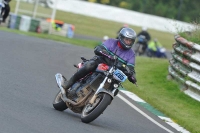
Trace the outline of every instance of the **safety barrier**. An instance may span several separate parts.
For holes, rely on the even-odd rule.
[[[180,82],[182,86],[181,89],[184,93],[197,100],[200,101],[200,45],[189,41],[182,37],[178,35],[175,35],[175,39],[176,43],[174,45],[173,43],[173,48],[172,57],[169,62],[170,64],[168,69],[169,73],[169,75],[173,77],[175,79]]]

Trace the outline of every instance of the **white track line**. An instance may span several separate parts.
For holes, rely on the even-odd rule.
[[[162,125],[156,121],[146,114],[141,110],[134,105],[122,96],[119,94],[117,96],[130,106],[138,112],[148,119],[161,128],[169,132],[170,133],[175,133],[173,132]]]

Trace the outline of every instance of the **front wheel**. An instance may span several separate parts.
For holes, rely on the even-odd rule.
[[[112,101],[112,97],[109,94],[105,93],[102,93],[98,94],[98,95],[94,103],[93,104],[92,106],[89,102],[86,106],[85,106],[82,112],[81,117],[81,121],[85,123],[88,123],[96,119],[99,115],[103,113],[103,112],[111,102]]]
[[[56,96],[53,102],[53,106],[56,110],[61,111],[63,111],[68,108],[65,102],[61,99],[61,94],[62,96],[61,91],[59,91],[56,95]]]

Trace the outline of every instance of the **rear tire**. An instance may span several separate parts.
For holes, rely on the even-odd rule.
[[[102,93],[98,94],[98,95],[92,107],[90,104],[88,104],[86,105],[83,110],[81,116],[81,121],[85,123],[89,123],[96,119],[97,117],[103,113],[103,112],[111,102],[112,101],[112,97],[109,94],[105,93]]]
[[[53,106],[56,110],[61,111],[63,111],[67,109],[68,108],[65,102],[61,99],[61,94],[62,96],[61,91],[59,91],[56,95],[56,96],[53,102]]]

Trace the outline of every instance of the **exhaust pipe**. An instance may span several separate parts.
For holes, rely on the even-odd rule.
[[[62,75],[63,74],[57,73],[55,76],[57,84],[61,91],[62,95],[66,95],[66,93],[63,87],[62,88],[62,83],[63,85],[65,80]]]
[[[81,100],[77,103],[71,100],[66,97],[66,92],[62,86],[62,85],[66,79],[64,79],[66,78],[61,75],[63,74],[57,73],[55,76],[57,84],[61,91],[62,95],[61,97],[64,102],[66,102],[70,103],[75,106],[79,105],[80,104],[84,101],[91,95],[92,91],[91,91]]]

